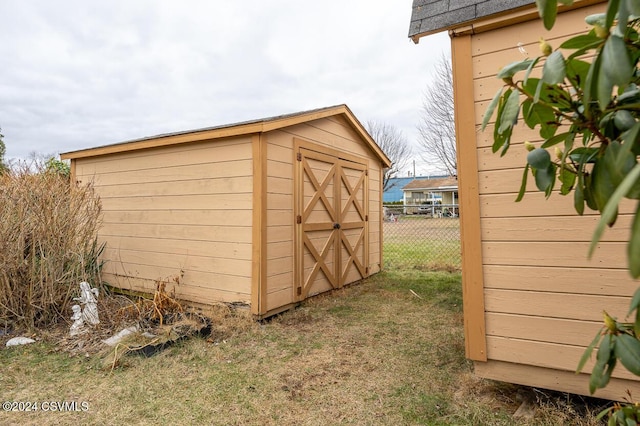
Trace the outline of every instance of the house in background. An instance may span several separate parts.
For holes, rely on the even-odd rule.
[[[427,179],[445,177],[443,176],[432,176],[434,177],[426,176],[410,176],[406,177],[393,177],[389,179],[383,193],[383,203],[394,203],[403,202],[404,198],[403,188],[409,183],[414,180],[419,179]]]
[[[533,179],[529,179],[525,197],[520,203],[515,203],[527,154],[523,141],[528,140],[539,146],[541,142],[538,132],[520,123],[514,130],[509,153],[503,157],[492,153],[493,122],[484,132],[480,131],[483,116],[491,99],[503,83],[496,75],[501,68],[514,61],[521,61],[527,53],[532,57],[538,56],[540,36],[556,47],[564,41],[589,30],[584,17],[606,11],[606,2],[589,0],[575,1],[571,7],[560,7],[556,23],[551,31],[545,31],[533,0],[488,1],[414,0],[409,35],[416,42],[428,35],[448,29],[451,39],[461,219],[464,316],[466,354],[474,363],[475,373],[481,377],[578,394],[588,394],[589,376],[594,360],[590,360],[582,374],[574,374],[581,356],[601,326],[603,309],[623,321],[631,296],[640,283],[632,279],[627,271],[626,250],[635,205],[629,200],[622,204],[616,225],[607,231],[591,259],[586,258],[592,233],[599,218],[598,212],[588,211],[582,217],[575,214],[572,199],[553,193],[549,199],[536,189]],[[636,398],[640,391],[638,378],[619,365],[608,387],[594,393],[598,397],[621,400],[630,389]]]
[[[458,183],[456,177],[448,177],[444,178],[424,179],[416,179],[408,183],[402,188],[404,204],[418,205],[421,204],[438,202],[440,204],[454,205],[458,203]]]

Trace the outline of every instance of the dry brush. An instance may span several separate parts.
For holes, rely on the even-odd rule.
[[[100,285],[98,256],[101,250],[96,238],[100,220],[101,204],[90,186],[79,187],[70,183],[68,177],[37,165],[20,164],[0,176],[0,326],[9,326],[30,328],[52,324],[62,316],[69,317],[71,302],[80,281],[87,281],[94,285]]]

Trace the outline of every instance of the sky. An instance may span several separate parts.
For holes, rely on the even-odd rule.
[[[68,0],[0,0],[0,124],[8,158],[27,158],[34,152],[44,156],[166,133],[209,127],[346,103],[363,124],[370,120],[394,126],[415,144],[423,93],[428,86],[431,72],[443,55],[450,57],[450,41],[446,32],[427,37],[414,44],[408,37],[412,0],[326,0],[319,2],[284,0],[183,0],[179,1],[145,0],[76,1]],[[416,154],[418,176],[429,171]]]

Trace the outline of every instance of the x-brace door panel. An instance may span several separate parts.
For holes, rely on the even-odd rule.
[[[368,252],[367,227],[367,168],[365,164],[347,160],[321,152],[300,147],[297,156],[296,215],[296,232],[296,299],[301,300],[309,296],[340,287],[346,283],[365,277]]]

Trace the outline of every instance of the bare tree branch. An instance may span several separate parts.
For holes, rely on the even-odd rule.
[[[374,140],[391,161],[391,166],[384,171],[383,180],[383,190],[387,189],[389,183],[389,179],[396,176],[396,174],[407,166],[412,156],[412,150],[406,138],[402,132],[395,127],[386,123],[382,123],[373,121],[368,121],[365,126],[368,132]]]
[[[424,161],[451,176],[457,176],[456,142],[453,97],[453,86],[451,66],[450,60],[443,55],[436,65],[434,75],[423,96],[423,102],[418,129],[420,137],[421,157]]]

